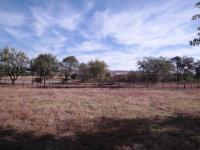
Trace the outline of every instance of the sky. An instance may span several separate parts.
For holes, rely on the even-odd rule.
[[[105,61],[108,65],[110,70],[135,70],[137,67],[137,61],[145,57],[150,56],[157,57],[162,56],[166,57],[181,56],[191,56],[200,60],[200,47],[191,47],[188,42],[196,37],[199,21],[192,21],[191,18],[194,14],[199,13],[200,9],[195,8],[195,4],[198,0],[0,0],[0,47],[8,46],[23,50],[31,59],[42,53],[51,53],[57,56],[60,61],[65,57],[72,55],[76,56],[80,62],[86,62],[90,60],[99,59]]]

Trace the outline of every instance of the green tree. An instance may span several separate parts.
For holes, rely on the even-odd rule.
[[[198,60],[195,64],[195,73],[196,77],[200,79],[200,60]]]
[[[177,79],[177,83],[181,81],[185,81],[190,79],[192,77],[194,68],[194,59],[191,57],[185,57],[187,56],[181,57],[177,56],[172,58],[171,57],[171,62],[172,62],[174,66]]]
[[[79,63],[75,56],[69,56],[65,58],[64,58],[62,62],[62,66],[65,68],[62,70],[65,77],[66,82],[67,81],[73,77],[78,68],[78,63]]]
[[[3,67],[0,62],[0,81],[4,75],[5,76]]]
[[[170,60],[164,57],[159,57],[157,61],[159,65],[159,74],[158,72],[159,76],[159,80],[162,81],[166,81],[168,80],[170,76],[172,71],[173,71],[173,66]]]
[[[190,45],[193,46],[199,46],[200,44],[200,38],[197,38],[193,39],[191,42],[190,40]],[[192,20],[196,20],[200,19],[200,14],[197,14],[193,16],[192,19]],[[200,2],[197,2],[195,5],[195,7],[200,8]],[[198,31],[197,35],[200,36],[200,27],[198,27]]]
[[[104,61],[96,60],[94,61],[92,60],[88,62],[89,75],[92,80],[99,81],[103,81],[101,80],[105,79],[105,77],[108,71],[107,66],[107,65]]]
[[[79,76],[82,81],[85,81],[89,79],[89,70],[87,64],[83,63],[81,63],[78,67],[78,72]]]
[[[139,69],[139,70],[143,72],[146,77],[146,80],[149,81],[156,83],[156,82],[160,80],[162,81],[166,81],[170,74],[172,70],[172,65],[170,61],[167,58],[163,57],[156,58],[154,57],[145,57],[142,61],[138,61]]]
[[[174,72],[175,70],[177,84],[180,82],[183,70],[183,67],[182,58],[178,56],[171,58],[171,61],[174,67]]]
[[[58,62],[56,58],[56,56],[54,56],[51,54],[39,54],[36,58],[32,60],[31,65],[31,70],[37,74],[40,80],[44,82],[44,86],[45,86],[46,80],[50,78],[51,76],[52,78],[53,73],[55,73],[58,69]]]
[[[142,61],[138,61],[139,70],[143,72],[146,78],[147,82],[150,81],[156,83],[158,81],[159,77],[160,65],[159,67],[158,59],[153,57],[145,57]]]
[[[194,59],[191,57],[184,57],[182,58],[183,62],[183,80],[185,81],[189,81],[193,79],[194,71]]]
[[[200,60],[199,60],[194,64],[195,72],[195,77],[198,81],[198,86],[200,86],[199,83],[200,85]]]
[[[21,75],[25,72],[28,65],[28,59],[27,55],[23,52],[14,48],[5,47],[0,50],[0,63],[2,72],[4,72],[4,75],[9,76],[12,82],[12,84],[15,84],[15,82],[18,78]]]

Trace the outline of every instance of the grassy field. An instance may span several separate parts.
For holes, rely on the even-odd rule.
[[[0,88],[0,149],[4,150],[8,149],[13,150],[17,149],[28,150],[57,150],[72,149],[95,150],[141,150],[145,149],[158,150],[192,150],[200,149],[200,90],[158,90],[136,89],[97,89],[93,88],[87,89],[51,89],[29,88],[6,88]]]

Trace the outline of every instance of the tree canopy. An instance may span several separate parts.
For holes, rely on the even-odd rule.
[[[69,56],[65,58],[64,58],[62,62],[62,65],[64,69],[62,69],[62,71],[65,77],[65,80],[70,80],[68,79],[72,78],[75,73],[75,72],[78,68],[78,63],[79,63],[75,56]]]
[[[108,71],[107,66],[107,64],[103,61],[96,60],[94,61],[92,60],[88,62],[89,75],[91,78],[92,79],[99,81],[101,81],[105,78]]]
[[[86,65],[85,63],[81,63],[79,66],[79,75],[82,81],[83,80],[88,80],[99,81],[103,81],[105,78],[108,72],[107,64],[103,61],[97,60],[93,60],[89,61]]]
[[[1,72],[4,72],[5,75],[10,77],[11,81],[12,79],[12,84],[15,84],[15,82],[18,78],[21,75],[25,72],[27,67],[28,67],[28,59],[27,55],[23,52],[14,48],[4,47],[4,48],[0,50],[0,64]]]
[[[190,45],[193,46],[199,46],[200,44],[200,38],[197,38],[193,39],[191,42],[190,40]],[[200,19],[200,14],[197,14],[193,16],[192,19],[192,20],[196,21],[196,20]],[[198,2],[194,5],[198,8],[200,8],[200,2]],[[200,27],[197,28],[198,32],[197,35],[200,36]]]
[[[79,78],[83,81],[85,81],[89,79],[89,70],[87,64],[83,63],[82,63],[80,64],[79,64],[78,68],[79,74]]]
[[[39,77],[39,79],[44,81],[44,85],[45,85],[45,81],[50,77],[54,74],[53,73],[57,71],[58,69],[58,62],[56,58],[57,57],[51,54],[41,54],[36,57],[36,58],[32,60],[31,65],[31,70],[36,73]]]
[[[190,75],[193,74],[194,64],[194,59],[192,57],[188,57],[184,56],[185,57],[180,57],[176,56],[176,57],[171,58],[171,60],[175,68],[175,72],[177,77],[177,82],[181,81],[182,80],[189,80]]]
[[[165,80],[168,75],[169,75],[172,68],[172,66],[170,62],[170,61],[163,57],[156,58],[154,57],[145,57],[143,60],[139,61],[138,62],[139,70],[140,70],[145,74],[146,78],[148,81],[157,82],[159,80]]]

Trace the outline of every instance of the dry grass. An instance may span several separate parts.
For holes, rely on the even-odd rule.
[[[58,144],[52,149],[62,149],[62,146],[67,144],[68,148],[75,149],[162,149],[174,149],[167,146],[171,140],[168,138],[175,138],[176,143],[172,143],[172,146],[182,143],[184,145],[182,149],[196,149],[200,144],[200,136],[196,131],[200,131],[199,127],[200,109],[200,91],[196,90],[187,91],[183,90],[178,91],[162,90],[128,89],[97,89],[93,88],[89,89],[50,89],[28,88],[0,88],[0,126],[3,131],[12,130],[11,134],[3,134],[0,132],[1,141],[8,143],[23,133],[31,133],[31,139],[48,135],[54,136],[56,138],[46,140]],[[181,129],[176,126],[180,127],[181,122],[184,122],[182,129],[186,130],[185,125],[188,127],[187,119],[189,121],[190,133],[194,132],[194,135],[186,135],[196,140],[180,138],[178,133],[176,137],[167,134],[169,131],[175,133]],[[25,149],[33,149],[35,148],[26,148],[27,144],[18,142],[18,146],[25,146]],[[7,150],[9,144],[2,144]],[[56,140],[65,138],[65,142]],[[18,149],[15,146],[10,149]],[[88,143],[87,139],[93,142]],[[181,134],[186,131],[181,130]],[[40,149],[38,145],[35,149]],[[178,147],[173,147],[180,149],[179,144]],[[51,145],[47,144],[51,149]],[[78,145],[80,147],[73,147]],[[162,143],[156,143],[160,141]]]

